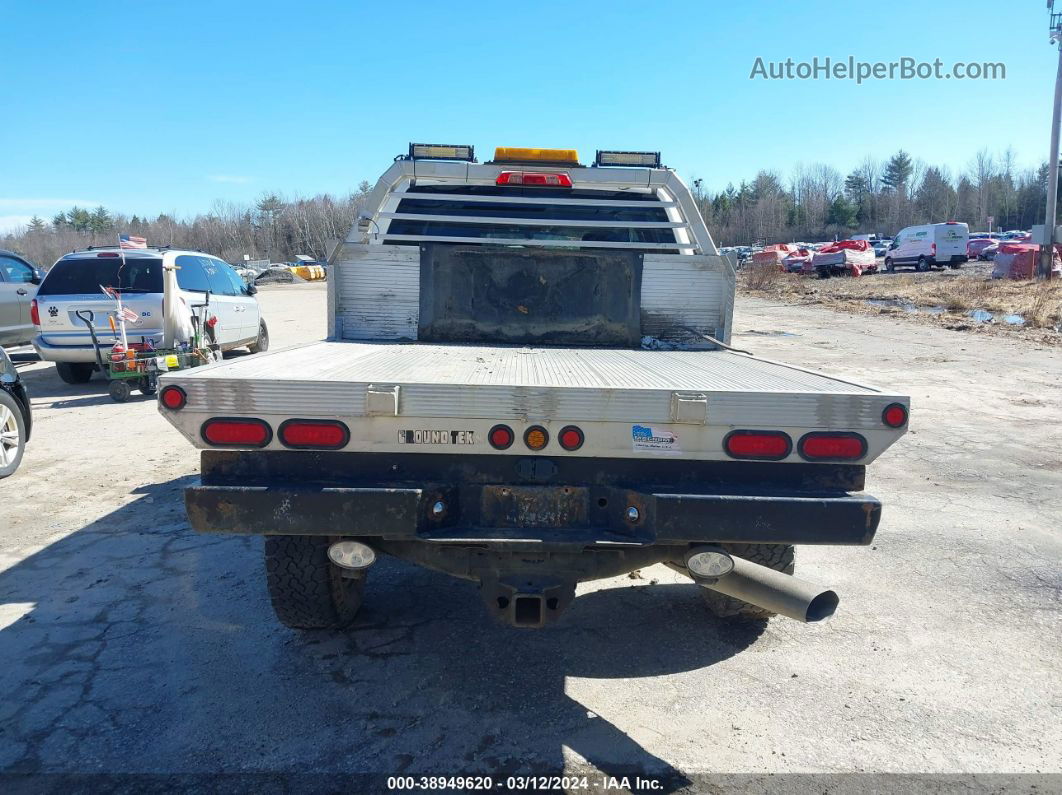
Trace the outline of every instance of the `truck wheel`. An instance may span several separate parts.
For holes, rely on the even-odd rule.
[[[61,380],[68,384],[80,384],[88,382],[91,379],[94,369],[93,365],[85,363],[78,363],[56,362],[56,370]]]
[[[886,258],[884,263],[885,267],[888,272],[894,272],[895,266],[894,261],[890,258]]]
[[[925,272],[929,270],[930,266],[928,260],[924,257],[919,257],[916,266],[917,271],[921,272]]]
[[[5,478],[13,474],[18,468],[24,453],[26,442],[26,430],[22,409],[17,400],[4,390],[0,390],[0,479]]]
[[[267,351],[269,347],[269,338],[268,329],[265,322],[261,321],[257,340],[248,346],[249,351],[253,354],[255,354]]]
[[[340,569],[331,563],[326,555],[331,539],[321,536],[267,536],[265,546],[267,586],[274,612],[281,623],[293,629],[328,629],[345,627],[353,621],[361,604],[363,580],[341,577]]]
[[[795,546],[784,544],[721,544],[731,554],[787,574],[792,574],[795,568]],[[759,619],[767,619],[775,614],[737,599],[702,587],[702,596],[708,609],[713,615],[724,618],[736,616]]]

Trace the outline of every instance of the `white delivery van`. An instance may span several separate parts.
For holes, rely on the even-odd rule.
[[[913,226],[902,229],[896,236],[885,254],[885,266],[887,271],[893,271],[898,265],[912,265],[919,271],[927,271],[933,265],[948,266],[956,270],[963,263],[968,261],[967,248],[969,237],[969,229],[966,223],[950,221],[943,223]]]

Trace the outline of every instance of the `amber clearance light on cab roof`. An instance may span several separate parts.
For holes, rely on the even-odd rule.
[[[554,149],[511,147],[496,147],[493,163],[538,163],[579,165],[577,149]]]

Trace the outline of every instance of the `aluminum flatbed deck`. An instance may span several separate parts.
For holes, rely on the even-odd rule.
[[[897,432],[882,425],[882,410],[892,402],[907,402],[905,397],[885,394],[876,389],[785,364],[727,351],[680,351],[580,348],[542,348],[420,343],[371,343],[323,341],[167,375],[161,385],[178,384],[187,393],[187,404],[173,421],[199,446],[198,425],[212,416],[250,416],[274,423],[293,418],[341,418],[352,430],[351,450],[379,450],[396,444],[394,430],[469,430],[483,436],[494,422],[542,423],[549,427],[576,422],[596,429],[596,445],[588,445],[585,455],[654,455],[665,451],[631,445],[632,426],[656,427],[688,441],[666,452],[697,458],[720,456],[722,435],[735,428],[776,429],[799,434],[813,430],[857,431],[868,437],[868,460],[896,438]],[[434,452],[427,443],[419,451]]]

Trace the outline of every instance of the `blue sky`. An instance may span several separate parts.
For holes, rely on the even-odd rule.
[[[474,144],[484,160],[496,145],[576,147],[587,160],[596,148],[660,149],[667,164],[717,190],[769,168],[788,176],[795,165],[825,162],[846,173],[868,154],[883,159],[902,147],[917,158],[961,170],[983,146],[996,153],[1011,145],[1022,167],[1046,161],[1056,53],[1047,43],[1047,14],[1043,0],[986,0],[855,3],[850,0],[805,0],[796,3],[574,1],[509,4],[494,2],[209,2],[92,2],[0,0],[4,43],[0,71],[0,230],[36,213],[47,218],[71,204],[96,205],[127,213],[190,215],[208,210],[216,200],[250,202],[267,190],[293,195],[349,191],[362,180],[374,181],[409,141]],[[1006,64],[1005,81],[750,81],[754,60],[848,58],[865,61],[891,61],[907,55],[920,61],[1000,61]]]

